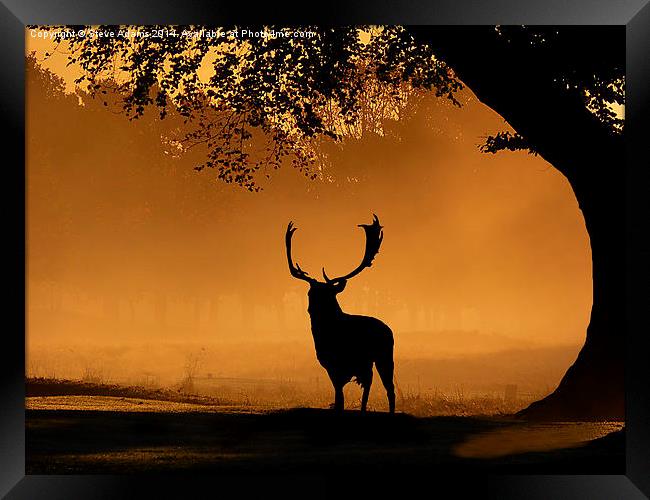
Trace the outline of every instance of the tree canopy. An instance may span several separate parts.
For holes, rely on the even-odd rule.
[[[262,169],[266,174],[288,160],[312,179],[317,176],[318,142],[324,140],[341,141],[345,136],[358,135],[365,130],[381,133],[384,119],[396,119],[414,90],[430,90],[458,105],[455,95],[462,85],[447,66],[436,58],[429,48],[415,42],[405,29],[398,27],[370,28],[366,31],[355,28],[322,29],[305,27],[304,31],[313,35],[301,38],[216,36],[212,38],[185,36],[127,38],[123,37],[92,37],[59,39],[56,51],[65,43],[69,65],[76,65],[82,72],[76,83],[111,107],[118,106],[131,119],[136,119],[151,109],[157,109],[161,120],[171,113],[182,115],[185,127],[171,142],[178,152],[199,146],[206,147],[205,161],[195,169],[214,168],[222,181],[238,184],[250,190],[259,190],[255,177]],[[176,27],[177,32],[199,33],[205,26]],[[100,27],[96,30],[119,31],[114,27]]]
[[[68,52],[68,64],[78,67],[81,73],[76,83],[109,106],[119,108],[132,120],[155,108],[163,120],[170,112],[184,117],[184,128],[168,139],[176,154],[197,147],[205,147],[205,161],[194,168],[215,168],[219,179],[258,191],[257,174],[267,174],[287,161],[313,179],[319,175],[322,160],[318,146],[322,140],[338,141],[367,132],[382,133],[385,119],[398,119],[407,101],[419,92],[431,91],[458,106],[457,92],[464,87],[452,68],[439,58],[421,34],[422,29],[395,26],[326,28],[303,26],[298,37],[292,28],[257,27],[256,32],[265,36],[245,36],[237,27],[216,29],[204,26],[97,26],[94,33],[112,33],[112,36],[92,36],[57,38],[56,49]],[[579,93],[584,103],[613,134],[622,130],[622,120],[611,105],[623,105],[624,77],[622,64],[612,64],[606,53],[589,59],[558,58],[558,46],[566,45],[567,33],[552,28],[493,27],[494,39],[532,53],[537,60],[553,66],[548,75],[568,93]],[[507,149],[535,149],[524,136],[505,132],[488,137],[482,148],[486,153]],[[81,30],[87,27],[48,26],[47,31]],[[204,36],[206,30],[217,36]]]

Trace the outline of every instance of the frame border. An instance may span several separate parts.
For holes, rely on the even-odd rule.
[[[20,290],[24,291],[25,249],[25,148],[25,123],[24,58],[25,26],[31,24],[232,24],[245,18],[249,24],[427,24],[436,25],[497,24],[626,25],[626,246],[627,292],[626,435],[626,476],[596,476],[489,475],[480,481],[460,481],[452,477],[429,482],[430,478],[412,478],[411,486],[421,482],[424,487],[453,486],[454,495],[471,490],[500,498],[643,498],[650,495],[650,399],[645,381],[647,377],[647,350],[643,349],[641,333],[650,331],[648,321],[642,313],[648,310],[647,285],[650,274],[650,247],[645,239],[650,216],[647,132],[650,125],[650,0],[547,0],[493,0],[489,3],[469,0],[445,0],[417,5],[404,0],[348,3],[335,2],[318,12],[305,13],[303,4],[278,6],[272,3],[253,9],[242,3],[160,0],[150,7],[143,1],[60,0],[53,2],[34,0],[3,0],[0,4],[0,32],[5,50],[1,52],[2,91],[0,95],[9,145],[15,154],[8,170],[11,177],[10,196],[3,197],[5,213],[19,215],[10,219],[8,237],[13,243],[10,254],[19,264],[11,266]],[[243,478],[194,478],[190,481],[147,476],[25,476],[25,412],[24,408],[25,328],[25,294],[12,293],[9,308],[16,317],[5,337],[5,358],[0,365],[0,440],[3,452],[0,458],[0,495],[9,498],[113,498],[127,496],[151,496],[157,490],[165,496],[188,496],[197,487],[216,492],[229,485],[248,492],[251,486],[267,492],[280,484],[281,478],[269,477],[251,484]],[[292,479],[292,489],[303,492],[302,484],[313,491],[314,483],[305,476]],[[327,488],[315,492],[323,494]]]

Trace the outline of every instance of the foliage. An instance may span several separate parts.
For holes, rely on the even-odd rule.
[[[69,65],[77,65],[83,72],[76,83],[86,88],[93,96],[102,98],[106,106],[117,104],[130,119],[140,118],[149,108],[156,108],[162,120],[170,113],[181,114],[186,128],[173,144],[180,153],[198,146],[206,147],[206,160],[195,169],[214,168],[222,181],[239,184],[252,191],[260,190],[255,176],[262,170],[267,174],[291,157],[291,164],[313,179],[319,174],[314,165],[317,159],[318,142],[322,140],[341,141],[347,135],[357,135],[365,129],[381,134],[383,120],[397,118],[411,89],[433,90],[458,105],[454,95],[462,86],[444,64],[436,59],[427,47],[416,44],[405,29],[397,27],[370,28],[365,32],[355,27],[325,29],[306,26],[303,31],[314,36],[297,37],[281,36],[240,37],[226,36],[231,30],[219,29],[216,37],[178,36],[152,37],[77,37],[57,40],[58,51],[64,43]],[[176,26],[175,33],[199,33],[210,28],[202,26]],[[97,26],[96,31],[139,30],[135,27]],[[289,35],[292,29],[259,28]],[[151,32],[169,27],[146,27]],[[57,30],[65,27],[50,26],[41,29]]]
[[[495,153],[499,151],[506,150],[514,151],[521,150],[528,150],[532,154],[536,155],[537,154],[530,146],[524,137],[517,133],[511,133],[507,131],[505,132],[501,132],[487,137],[485,143],[479,146],[481,151],[487,153]]]
[[[77,83],[108,106],[116,106],[131,119],[138,119],[149,109],[156,109],[162,120],[171,113],[184,119],[177,136],[167,138],[169,150],[178,155],[197,147],[205,149],[204,161],[194,169],[215,169],[221,181],[238,184],[252,191],[259,191],[258,175],[268,175],[287,161],[312,179],[322,176],[325,159],[320,154],[322,141],[339,141],[368,132],[383,135],[385,120],[400,119],[409,99],[421,92],[430,91],[456,105],[461,105],[454,95],[463,87],[452,70],[434,55],[429,47],[413,38],[410,29],[394,26],[325,28],[307,26],[296,29],[269,27],[246,28],[266,36],[244,36],[241,27],[217,28],[194,26],[95,26],[95,32],[134,33],[148,36],[94,36],[57,38],[57,49],[68,52],[68,63],[82,70]],[[579,95],[583,103],[610,131],[622,133],[623,119],[614,109],[624,104],[625,81],[623,63],[611,57],[606,43],[590,51],[579,28],[496,26],[494,35],[518,48],[521,57],[534,58],[557,86]],[[502,150],[530,149],[524,137],[505,132],[489,137],[480,149],[492,153]],[[45,26],[42,30],[87,29],[83,26]],[[215,36],[200,34],[211,31]]]
[[[499,37],[508,43],[520,47],[520,51],[536,61],[546,70],[556,86],[581,96],[585,106],[607,127],[614,133],[622,133],[624,118],[614,112],[614,106],[623,106],[625,102],[625,60],[622,53],[616,52],[620,46],[612,40],[600,40],[598,46],[590,45],[592,37],[586,36],[584,29],[589,27],[574,27],[570,29],[544,26],[497,26],[496,31]]]

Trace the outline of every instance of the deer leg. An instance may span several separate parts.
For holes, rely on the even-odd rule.
[[[342,412],[344,408],[344,402],[343,385],[337,384],[334,386],[335,390],[335,397],[334,410],[338,412]]]
[[[366,412],[367,403],[372,382],[372,367],[370,373],[362,385],[363,389],[361,404],[361,412]]]
[[[395,413],[395,394],[393,381],[394,363],[392,357],[392,351],[390,355],[376,362],[376,367],[387,393],[389,405],[389,413]]]
[[[371,386],[367,385],[363,387],[363,390],[361,402],[361,412],[365,412],[366,411],[367,403],[369,395],[370,387]]]

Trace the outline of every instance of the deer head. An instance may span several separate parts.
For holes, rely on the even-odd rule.
[[[365,230],[366,242],[364,257],[359,265],[351,272],[343,276],[333,278],[329,278],[323,267],[322,271],[324,282],[319,281],[311,276],[292,260],[291,251],[291,245],[293,234],[297,228],[290,222],[286,231],[285,239],[288,263],[290,272],[293,277],[308,282],[310,286],[309,294],[309,314],[329,312],[333,310],[341,311],[335,298],[337,294],[344,290],[348,280],[357,275],[364,269],[371,266],[372,262],[379,250],[383,237],[383,232],[377,216],[373,214],[374,218],[372,224],[363,224],[357,225]]]

